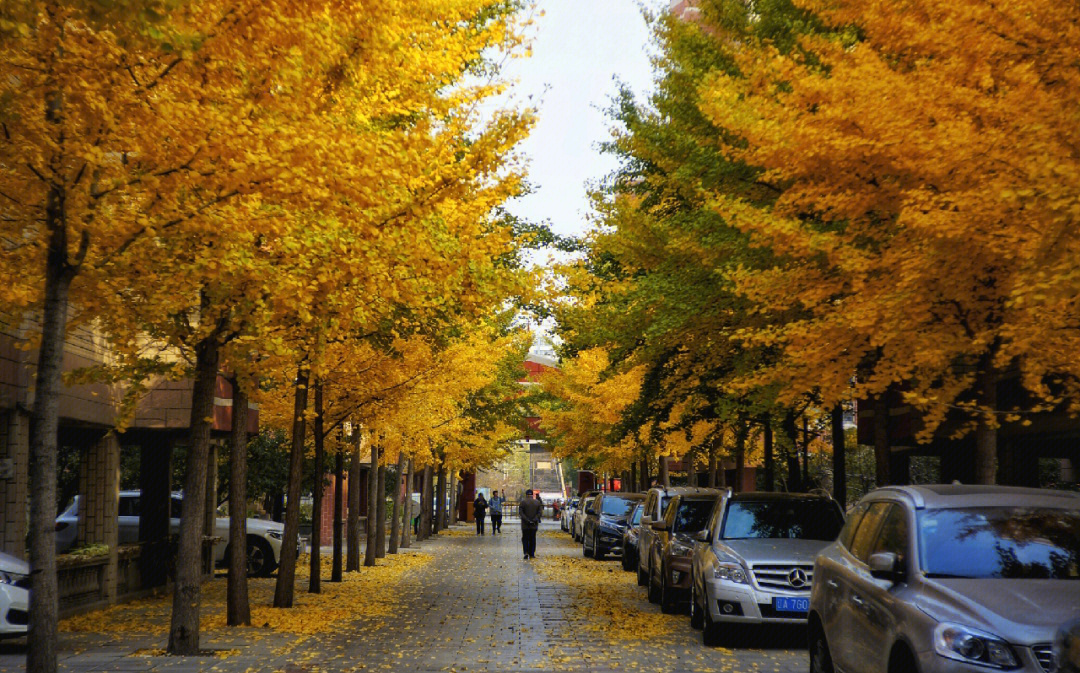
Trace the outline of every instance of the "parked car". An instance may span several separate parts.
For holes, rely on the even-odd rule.
[[[817,555],[837,538],[844,521],[843,512],[837,503],[827,496],[801,494],[748,492],[724,496],[713,513],[692,558],[691,579],[691,626],[702,629],[705,644],[715,644],[720,638],[725,624],[805,623],[813,580],[813,564]]]
[[[247,555],[249,576],[267,576],[276,569],[280,561],[281,544],[284,531],[283,523],[247,518]],[[136,544],[139,540],[140,504],[141,492],[137,490],[120,491],[118,507],[118,544]],[[80,496],[76,496],[72,504],[56,519],[56,547],[59,554],[74,545],[78,526]],[[229,518],[216,518],[214,535],[223,540],[214,546],[214,559],[219,566],[226,564],[229,533]],[[170,531],[178,534],[180,522],[179,516],[183,504],[182,493],[172,493],[170,503]]]
[[[571,531],[573,539],[580,542],[585,517],[588,508],[599,494],[599,491],[590,491],[582,495],[574,514],[571,526]]]
[[[870,673],[924,673],[999,670],[1045,673],[1051,669],[1054,636],[1062,626],[1080,617],[1080,494],[1036,489],[967,485],[884,487],[865,496],[853,510],[837,541],[817,556],[810,602],[808,630],[811,672]]]
[[[635,505],[623,534],[623,543],[622,566],[625,571],[634,571],[637,566],[637,552],[638,538],[642,516],[644,509],[644,502],[643,501]]]
[[[563,532],[570,532],[570,528],[574,513],[580,498],[574,497],[569,499],[568,499],[560,519],[560,526]]]
[[[655,536],[650,549],[648,596],[650,602],[659,604],[664,613],[673,613],[689,603],[691,558],[699,533],[704,530],[721,495],[721,491],[714,489],[693,489],[698,492],[677,494],[671,501],[662,519],[651,524]]]
[[[675,495],[686,493],[708,493],[712,490],[694,487],[673,487],[669,488],[655,487],[648,490],[645,498],[642,518],[638,530],[638,546],[635,555],[638,559],[637,570],[637,581],[639,586],[646,586],[651,569],[649,565],[650,561],[650,555],[649,551],[657,534],[651,527],[652,523],[662,518],[668,504]]]
[[[0,638],[24,636],[27,632],[29,611],[30,567],[25,561],[4,553],[0,553]]]
[[[587,511],[583,526],[582,545],[583,555],[601,560],[609,553],[623,553],[622,543],[623,533],[627,527],[630,516],[635,505],[644,500],[644,493],[601,493]]]

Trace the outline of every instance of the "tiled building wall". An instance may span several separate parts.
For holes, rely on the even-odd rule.
[[[79,544],[106,544],[109,548],[110,563],[105,568],[103,579],[103,592],[107,600],[114,601],[116,596],[116,560],[118,540],[118,505],[120,466],[120,446],[115,433],[109,432],[89,447],[82,462],[80,476],[80,516],[78,538]]]
[[[0,475],[0,551],[22,558],[26,556],[25,543],[27,531],[29,415],[18,409],[0,409],[0,461],[2,461],[4,474]]]

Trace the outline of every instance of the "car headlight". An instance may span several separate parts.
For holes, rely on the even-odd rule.
[[[272,530],[267,532],[267,537],[277,540],[283,540],[283,531]]]
[[[934,633],[934,647],[938,655],[955,660],[1002,669],[1010,669],[1018,667],[1018,660],[1007,643],[993,635],[954,623],[943,622],[936,627]]]
[[[682,557],[689,556],[693,553],[693,547],[685,544],[677,540],[672,540],[670,547],[670,552],[672,556]]]
[[[724,580],[740,584],[748,584],[747,575],[741,564],[729,562],[720,562],[713,568],[714,578]]]

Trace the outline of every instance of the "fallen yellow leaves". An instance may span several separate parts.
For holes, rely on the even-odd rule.
[[[393,588],[403,576],[428,564],[433,559],[429,554],[411,552],[387,556],[378,566],[362,568],[360,572],[346,573],[342,583],[322,582],[322,594],[310,594],[305,591],[309,563],[306,555],[297,560],[297,590],[294,605],[291,609],[273,608],[274,578],[249,579],[252,625],[283,633],[310,635],[327,632],[340,623],[366,618],[384,618],[394,615],[399,603],[399,593]],[[164,596],[139,600],[63,620],[60,624],[60,631],[79,632],[164,633],[168,629],[171,607],[171,596]],[[226,581],[217,579],[204,585],[202,597],[201,624],[202,629],[216,629],[226,626]],[[329,575],[330,560],[326,559],[323,566],[324,577]]]

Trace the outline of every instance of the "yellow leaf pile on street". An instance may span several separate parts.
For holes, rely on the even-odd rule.
[[[274,578],[249,579],[252,626],[266,628],[274,632],[307,635],[329,632],[336,624],[364,618],[385,618],[393,615],[399,606],[398,593],[392,589],[399,580],[429,563],[433,559],[429,554],[410,552],[388,556],[373,567],[364,567],[358,572],[345,573],[342,583],[329,582],[330,560],[324,558],[321,594],[307,594],[308,560],[304,555],[297,561],[297,587],[294,606],[288,609],[273,608]],[[60,630],[72,632],[165,633],[168,629],[171,606],[171,595],[140,600],[70,618],[61,622]],[[226,626],[226,583],[223,578],[206,583],[202,596],[201,625],[203,629],[216,629]]]

